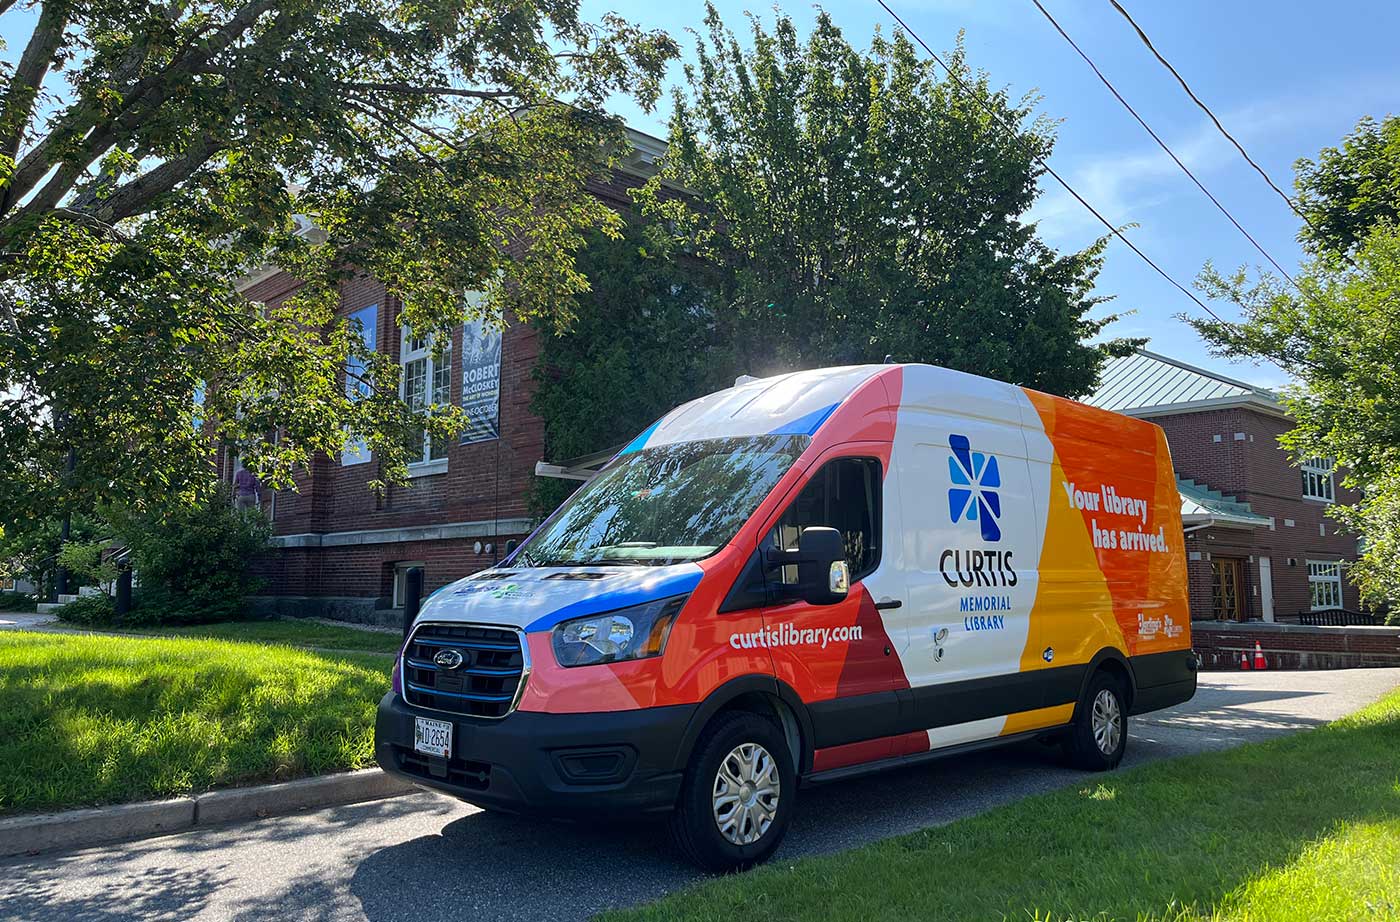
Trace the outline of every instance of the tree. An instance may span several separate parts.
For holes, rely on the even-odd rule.
[[[591,280],[591,291],[581,298],[577,320],[564,334],[544,336],[534,377],[538,385],[530,408],[544,420],[546,457],[566,460],[624,443],[674,406],[732,384],[738,372],[735,343],[743,334],[719,297],[715,271],[684,255],[651,245],[646,227],[633,223],[619,240],[595,233],[579,261],[580,270]],[[570,492],[570,484],[556,480],[536,480],[532,504],[538,511],[549,512]]]
[[[613,162],[623,142],[620,125],[601,110],[609,93],[628,92],[649,108],[675,43],[610,15],[595,25],[580,19],[577,0],[437,0],[408,4],[387,0],[215,0],[193,4],[44,0],[19,61],[0,72],[0,528],[24,527],[56,510],[93,508],[99,499],[124,504],[191,502],[208,488],[215,427],[266,483],[283,488],[316,452],[337,453],[348,440],[367,442],[391,479],[403,478],[407,438],[424,424],[444,435],[461,421],[448,406],[415,413],[399,401],[397,364],[366,352],[355,331],[333,320],[338,286],[353,271],[378,277],[402,302],[402,319],[423,333],[445,332],[477,311],[564,326],[586,281],[573,261],[588,232],[616,233],[621,219],[583,188],[586,180]],[[305,284],[275,309],[250,304],[233,291],[232,280],[261,264],[283,267]],[[361,389],[343,381],[351,358],[364,381]],[[476,308],[463,302],[466,289],[487,292]],[[68,449],[76,449],[76,470],[64,475]]]
[[[1294,377],[1296,384],[1282,391],[1283,401],[1296,426],[1280,440],[1298,458],[1333,458],[1344,473],[1344,484],[1360,492],[1360,501],[1351,507],[1334,507],[1333,513],[1364,538],[1362,556],[1350,574],[1370,602],[1400,602],[1400,362],[1400,224],[1400,185],[1377,181],[1386,175],[1396,176],[1396,119],[1379,130],[1365,118],[1340,149],[1324,150],[1317,163],[1299,161],[1296,185],[1308,222],[1299,235],[1312,255],[1296,276],[1297,290],[1266,274],[1252,283],[1244,269],[1226,276],[1208,263],[1197,285],[1208,295],[1238,305],[1244,322],[1190,321],[1218,353],[1231,358],[1269,359]],[[1382,168],[1375,137],[1389,136],[1391,166]],[[1366,214],[1372,223],[1363,228],[1356,221]]]
[[[877,33],[867,53],[855,50],[824,13],[804,43],[790,18],[780,14],[771,34],[754,18],[751,50],[745,50],[707,6],[708,36],[696,40],[696,60],[676,98],[664,171],[641,194],[644,211],[670,226],[700,255],[722,268],[727,297],[749,329],[741,342],[741,365],[751,373],[882,359],[931,362],[1073,396],[1091,390],[1104,357],[1133,343],[1087,344],[1114,318],[1092,319],[1089,311],[1106,299],[1092,294],[1105,240],[1078,254],[1058,255],[1021,218],[1037,196],[1038,162],[1054,144],[1048,121],[1031,119],[1031,101],[1013,103],[966,67],[960,47],[949,61],[977,98],[937,74],[899,31],[889,40]],[[666,196],[669,185],[684,187],[690,197]]]
[[[1350,253],[1367,237],[1374,226],[1383,221],[1394,223],[1400,220],[1400,116],[1391,116],[1378,123],[1367,115],[1337,148],[1324,148],[1316,161],[1303,159],[1296,163],[1298,203],[1306,221],[1298,236],[1311,253]]]

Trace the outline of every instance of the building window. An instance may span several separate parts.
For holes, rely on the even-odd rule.
[[[394,567],[394,574],[392,592],[392,608],[404,608],[406,597],[406,579],[407,571],[412,568],[425,568],[425,563],[421,561],[397,562]]]
[[[432,337],[417,337],[406,327],[402,330],[401,349],[402,378],[401,396],[413,411],[422,412],[435,405],[444,406],[450,404],[451,370],[450,341],[440,356],[434,357],[434,345]],[[421,473],[435,472],[446,467],[447,440],[436,440],[424,429],[411,446],[409,460],[411,474],[416,465]]]
[[[1307,565],[1312,611],[1343,608],[1342,597],[1341,562],[1319,561],[1308,561]]]
[[[1330,503],[1334,501],[1334,474],[1335,460],[1328,458],[1314,458],[1305,460],[1301,467],[1303,490],[1302,496],[1306,499],[1317,500]]]
[[[346,397],[353,402],[369,397],[370,387],[367,380],[368,364],[364,357],[351,355],[346,361]],[[358,310],[350,315],[349,324],[352,331],[358,332],[366,351],[373,352],[377,350],[377,322],[378,306],[374,305]],[[371,454],[364,440],[356,438],[347,440],[341,459],[343,465],[353,465],[371,461]]]

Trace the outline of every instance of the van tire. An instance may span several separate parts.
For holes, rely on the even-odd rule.
[[[670,833],[678,849],[693,862],[710,871],[719,872],[743,870],[765,861],[778,847],[790,822],[797,792],[796,772],[783,730],[773,721],[750,711],[724,711],[715,716],[697,742],[682,784],[676,807],[670,816]],[[768,826],[753,843],[737,844],[722,833],[717,819],[714,792],[722,782],[719,775],[723,762],[743,747],[758,747],[776,769],[777,791],[775,808]],[[763,773],[765,780],[771,782],[773,771]]]
[[[1125,754],[1128,734],[1128,714],[1125,692],[1121,680],[1109,671],[1100,669],[1092,678],[1083,699],[1076,709],[1075,719],[1064,741],[1065,754],[1073,766],[1089,771],[1108,771],[1117,767]],[[1103,744],[1108,744],[1107,752]]]

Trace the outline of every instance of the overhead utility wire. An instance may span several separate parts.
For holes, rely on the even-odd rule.
[[[1319,230],[1312,220],[1298,207],[1297,203],[1280,188],[1227,130],[1211,109],[1198,97],[1176,69],[1155,47],[1145,32],[1117,0],[1109,0],[1113,7],[1127,20],[1143,43],[1162,65],[1170,72],[1193,102],[1208,116],[1218,130],[1237,150],[1244,159],[1285,202],[1293,212],[1314,231]],[[1359,268],[1350,254],[1342,253],[1343,258],[1355,269]]]
[[[1162,277],[1219,322],[1227,322],[1198,297],[1167,273],[1130,240],[1081,195],[1039,155],[1032,153],[1033,159],[1073,197],[1090,212],[1114,235]],[[883,0],[876,1],[923,49],[954,81],[965,93],[1010,131],[1013,137],[1018,136],[1019,128],[994,107],[980,94],[973,91],[954,70],[947,65],[915,31]]]
[[[1056,30],[1090,67],[1105,86],[1171,159],[1215,206],[1266,259],[1273,265],[1276,270],[1296,288],[1297,284],[1290,275],[1280,264],[1250,233],[1196,176],[1127,101],[1090,58],[1056,20],[1039,0],[1031,1]]]

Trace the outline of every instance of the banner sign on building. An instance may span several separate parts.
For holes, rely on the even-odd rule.
[[[499,420],[502,331],[498,316],[494,318],[487,317],[471,320],[464,324],[462,358],[462,407],[466,417],[466,424],[461,437],[461,444],[469,444],[499,438]],[[469,303],[477,303],[481,298],[480,292],[467,294]]]

